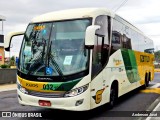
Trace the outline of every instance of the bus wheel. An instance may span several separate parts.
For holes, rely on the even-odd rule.
[[[145,76],[145,80],[144,89],[149,86],[149,77],[150,79],[149,74],[146,74]]]
[[[117,95],[116,90],[115,88],[111,88],[110,94],[110,98],[109,107],[111,110],[113,108],[116,102],[117,97],[116,93]]]

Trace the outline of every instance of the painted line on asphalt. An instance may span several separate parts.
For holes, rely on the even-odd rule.
[[[160,102],[160,97],[158,97],[148,108],[146,111],[153,111],[155,108]]]
[[[160,83],[156,83],[156,84],[148,88],[158,88],[160,85]]]
[[[151,111],[149,112],[156,111],[158,110],[156,109],[160,109],[160,97],[158,97],[147,109],[146,111]],[[139,117],[138,120],[160,120],[158,119],[153,119],[157,117]]]
[[[154,112],[150,112],[154,114],[156,113],[155,111],[159,111],[160,110],[160,103],[155,107],[154,110],[153,110]],[[159,116],[153,118],[153,117],[147,117],[146,120],[152,120],[153,119],[153,120],[157,120],[160,119]],[[154,112],[155,112],[155,113]]]

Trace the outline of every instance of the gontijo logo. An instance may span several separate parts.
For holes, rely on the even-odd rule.
[[[149,56],[141,55],[140,56],[140,62],[150,62],[150,57]]]

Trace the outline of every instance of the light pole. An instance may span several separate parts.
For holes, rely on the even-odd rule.
[[[10,45],[9,57],[9,63],[11,59],[11,49],[13,46],[13,44]]]

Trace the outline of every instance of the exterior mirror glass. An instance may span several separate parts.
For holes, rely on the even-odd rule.
[[[93,48],[94,44],[95,36],[96,30],[97,30],[101,27],[97,25],[91,25],[93,26],[88,26],[86,30],[85,41],[85,46],[88,48]]]

